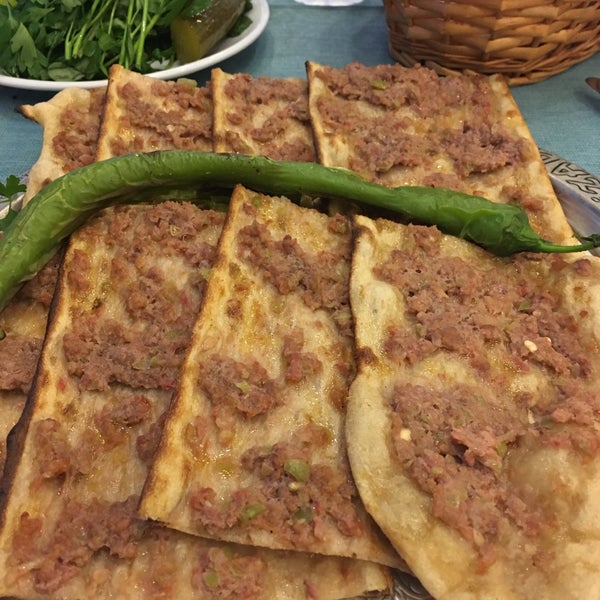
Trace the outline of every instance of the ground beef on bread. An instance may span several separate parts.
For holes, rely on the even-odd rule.
[[[388,327],[383,350],[390,361],[409,368],[437,354],[465,360],[477,375],[472,382],[451,383],[441,375],[438,383],[398,382],[388,399],[391,418],[390,444],[392,455],[421,490],[431,496],[431,512],[476,546],[483,571],[495,560],[499,539],[505,527],[515,527],[532,545],[539,536],[548,535],[555,518],[553,511],[527,499],[527,491],[511,482],[507,465],[513,449],[555,447],[573,450],[583,463],[600,451],[600,433],[596,425],[600,416],[600,393],[589,384],[596,368],[591,358],[595,350],[580,332],[585,313],[571,315],[551,277],[572,274],[577,280],[590,274],[588,258],[566,261],[562,257],[518,255],[507,259],[483,260],[440,254],[441,234],[436,228],[407,226],[407,243],[392,250],[387,259],[374,266],[374,275],[394,286],[404,299],[404,323]],[[512,376],[535,374],[541,391],[511,389]],[[534,556],[537,565],[545,564],[543,553]]]

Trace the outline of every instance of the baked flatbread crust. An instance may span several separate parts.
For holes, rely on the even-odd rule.
[[[451,75],[444,77],[425,67],[406,68],[399,64],[370,66],[354,63],[338,68],[308,62],[309,106],[319,160],[322,164],[347,168],[386,186],[421,185],[449,188],[484,197],[496,202],[521,204],[527,212],[535,230],[555,242],[569,242],[573,235],[555,194],[538,150],[505,81],[501,76]]]
[[[45,333],[48,312],[57,278],[59,261],[57,256],[19,290],[0,313],[0,331],[2,335],[0,342],[0,475],[3,471],[6,453],[6,440],[9,433],[20,417],[33,380]]]
[[[28,173],[27,188],[23,198],[23,203],[27,203],[45,184],[76,168],[95,161],[96,145],[105,93],[105,88],[97,88],[89,90],[76,88],[66,88],[53,96],[50,100],[32,105],[21,105],[20,112],[26,117],[39,123],[43,128],[42,146],[39,157]]]
[[[211,598],[215,595],[266,600],[276,597],[303,600],[306,596],[332,599],[390,587],[388,572],[379,566],[342,559],[324,559],[298,553],[278,553],[201,540],[137,519],[137,501],[160,434],[162,415],[169,403],[219,235],[224,216],[187,205],[168,203],[151,207],[139,206],[113,208],[93,219],[71,237],[33,393],[11,444],[0,540],[0,595],[31,599],[54,597],[64,599],[99,598]]]
[[[96,155],[96,161],[132,152],[146,152],[177,149],[185,150],[212,151],[212,100],[209,86],[197,86],[193,80],[164,81],[130,71],[119,65],[113,65],[110,70],[104,111]]]
[[[559,600],[597,597],[600,593],[600,504],[599,416],[600,262],[594,257],[573,254],[568,257],[525,255],[500,260],[456,238],[443,236],[435,230],[357,217],[358,231],[351,274],[351,302],[356,328],[358,374],[350,389],[346,430],[352,472],[365,506],[426,588],[439,600],[543,598]]]
[[[4,466],[7,436],[21,415],[34,375],[45,332],[48,313],[57,276],[59,261],[58,255],[17,293],[0,313],[0,330],[2,334],[0,341],[0,474]],[[84,90],[76,88],[68,88],[58,93],[48,101],[20,107],[21,114],[43,126],[42,146],[39,157],[28,173],[26,191],[21,202],[26,204],[46,183],[74,169],[93,161],[105,89]]]
[[[308,110],[308,87],[305,79],[295,78],[253,77],[246,73],[229,74],[216,67],[211,73],[214,107],[214,127],[215,151],[267,156],[275,160],[314,161],[316,157],[313,137]]]
[[[186,234],[198,244],[217,242],[221,223],[199,218],[194,223],[179,205],[154,207],[148,213],[144,207],[125,207],[95,218],[71,237],[32,396],[9,448],[8,469],[4,484],[9,486],[0,538],[1,594],[32,598],[55,592],[66,598],[122,596],[124,585],[148,592],[149,555],[155,554],[166,543],[157,535],[135,524],[135,505],[144,479],[148,457],[138,450],[149,443],[171,393],[166,383],[152,385],[147,363],[152,355],[133,357],[136,339],[147,336],[149,344],[157,344],[167,334],[165,325],[153,332],[146,312],[152,308],[143,304],[143,294],[153,289],[155,306],[164,306],[166,293],[179,297],[181,317],[169,315],[172,328],[199,302],[200,281],[182,251],[169,250],[148,236],[148,231],[160,222],[181,238],[181,221],[188,221]],[[144,240],[145,260],[131,261],[137,235]],[[122,535],[114,535],[113,523],[122,521]],[[136,373],[146,377],[138,383],[131,383]],[[164,282],[166,268],[175,281]],[[157,572],[158,589],[166,584]],[[185,329],[178,333],[185,347]],[[121,362],[115,353],[124,352]],[[193,322],[193,313],[186,319]]]
[[[167,419],[159,451],[148,478],[140,507],[140,514],[191,534],[279,549],[289,549],[352,557],[398,567],[401,563],[367,515],[356,494],[347,463],[343,427],[347,391],[354,369],[352,330],[347,302],[350,238],[349,223],[345,217],[329,217],[314,210],[301,208],[284,198],[268,197],[238,186],[233,195],[219,251],[183,370],[178,394]]]

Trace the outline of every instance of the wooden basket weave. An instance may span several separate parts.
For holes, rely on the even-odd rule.
[[[391,56],[403,65],[425,64],[441,73],[469,70],[490,74],[503,73],[512,86],[543,80],[589,57],[600,49],[600,0],[383,0]]]

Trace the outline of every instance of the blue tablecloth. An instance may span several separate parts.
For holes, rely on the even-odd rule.
[[[386,24],[381,0],[366,0],[350,7],[316,7],[299,4],[292,0],[270,0],[271,17],[266,29],[259,39],[245,50],[220,65],[225,70],[231,72],[247,72],[255,76],[304,76],[304,66],[306,59],[338,67],[355,60],[368,65],[394,62],[388,53]],[[593,92],[585,83],[585,76],[600,76],[600,52],[594,57],[542,82],[514,88],[513,93],[538,145],[567,159],[594,174],[600,175],[600,95]],[[51,97],[52,92],[33,92],[0,87],[0,179],[4,180],[8,175],[25,173],[38,156],[41,143],[41,128],[14,111],[21,104],[42,101]],[[202,83],[209,75],[209,70],[195,74],[195,78]]]

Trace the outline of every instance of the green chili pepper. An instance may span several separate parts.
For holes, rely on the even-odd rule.
[[[413,186],[389,188],[367,181],[345,169],[325,167],[319,164],[276,161],[263,157],[172,150],[145,154],[130,154],[91,164],[71,172],[49,183],[22,209],[6,229],[0,241],[0,310],[22,282],[32,277],[57,250],[63,240],[97,211],[110,205],[151,201],[180,197],[183,190],[200,192],[216,188],[230,189],[239,183],[259,192],[298,198],[305,195],[341,198],[392,211],[415,222],[438,226],[443,232],[464,238],[500,256],[505,256],[522,251],[545,252],[567,252],[588,250],[600,246],[600,233],[582,239],[582,244],[570,246],[557,245],[543,240],[531,228],[526,213],[517,206],[494,203],[486,199],[444,189]]]

